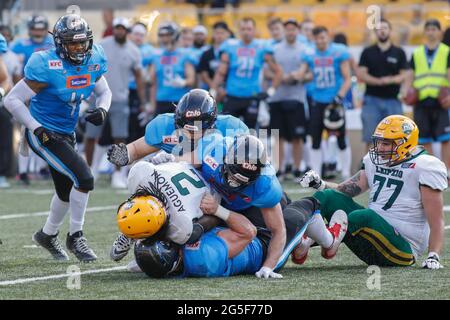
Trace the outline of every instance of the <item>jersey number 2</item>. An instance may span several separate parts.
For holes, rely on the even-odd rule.
[[[192,177],[184,172],[180,172],[182,173],[177,174],[171,178],[172,183],[173,183],[181,195],[184,196],[190,194],[189,190],[188,188],[181,185],[181,181],[186,180],[194,187],[199,189],[205,186],[204,182],[200,179],[196,180]],[[193,169],[189,170],[195,175],[196,175],[195,171]]]
[[[376,191],[373,198],[374,203],[377,199],[387,179],[386,187],[388,188],[394,185],[395,189],[391,196],[384,206],[382,208],[383,210],[387,210],[392,207],[392,206],[399,195],[401,191],[404,184],[403,181],[393,179],[389,178],[388,180],[387,178],[382,176],[374,175],[374,179],[373,183],[375,184],[376,181],[379,181],[378,189]]]

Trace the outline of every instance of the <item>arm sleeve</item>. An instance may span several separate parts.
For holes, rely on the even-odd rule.
[[[104,76],[100,76],[102,77],[97,81],[95,85],[94,90],[96,97],[96,107],[100,107],[106,110],[107,112],[109,109],[111,104],[112,94],[109,87],[107,82]]]
[[[164,120],[162,116],[163,115],[158,115],[158,116],[149,122],[146,127],[145,132],[145,141],[148,145],[157,147],[159,148],[162,143],[162,140],[163,132],[161,132],[160,128],[164,126],[163,121]]]
[[[38,127],[42,126],[31,114],[27,106],[26,107],[26,102],[37,94],[28,86],[26,82],[22,79],[16,84],[6,97],[4,101],[4,105],[7,110],[22,124],[26,127],[33,132]]]
[[[265,184],[266,182],[264,180],[268,180],[268,184],[269,184],[267,188],[264,188],[266,192],[264,192],[264,193],[261,200],[256,203],[255,204],[256,207],[263,208],[272,208],[279,203],[280,203],[282,196],[282,188],[278,180],[274,175],[273,177],[261,176]]]
[[[400,54],[399,69],[402,70],[406,70],[410,68],[410,67],[407,60],[405,52],[403,49],[400,49]]]

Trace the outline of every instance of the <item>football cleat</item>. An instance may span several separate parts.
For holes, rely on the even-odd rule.
[[[348,225],[348,221],[347,214],[342,210],[337,210],[331,218],[328,229],[333,236],[334,240],[332,246],[329,248],[322,248],[322,253],[321,251],[322,256],[326,259],[331,259],[335,256],[342,241],[347,231]]]
[[[132,246],[135,241],[135,240],[129,238],[124,235],[121,232],[114,242],[110,252],[110,256],[112,260],[117,262],[124,258],[128,253]]]
[[[94,261],[98,258],[93,251],[93,250],[88,247],[86,238],[83,235],[82,231],[78,231],[72,235],[67,234],[66,245],[70,252],[71,252],[82,262],[90,262]]]
[[[41,230],[42,229],[33,234],[32,239],[34,242],[48,251],[49,251],[52,256],[55,260],[61,261],[65,261],[69,260],[69,256],[62,247],[57,236],[59,234],[53,235],[48,235]]]
[[[292,262],[296,264],[301,265],[306,261],[310,247],[314,244],[314,240],[305,235],[303,235],[301,243],[296,246],[291,255]]]
[[[138,273],[143,272],[139,266],[138,265],[136,261],[137,260],[134,260],[130,261],[127,265],[127,269],[129,272]]]

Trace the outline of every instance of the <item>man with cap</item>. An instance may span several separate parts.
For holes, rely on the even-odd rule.
[[[441,142],[441,157],[443,162],[450,168],[450,119],[449,115],[450,101],[450,94],[447,94],[446,98],[440,98],[440,94],[444,89],[449,87],[450,77],[450,50],[448,46],[442,43],[442,34],[440,22],[435,19],[430,19],[426,21],[424,28],[425,44],[415,49],[412,56],[410,63],[411,70],[407,73],[407,79],[404,86],[401,91],[401,97],[404,101],[412,85],[417,93],[418,98],[414,110],[414,119],[420,129],[419,136],[419,143],[423,145],[430,154],[432,153],[432,142]]]
[[[196,67],[197,67],[200,61],[201,56],[209,47],[206,43],[208,32],[205,26],[201,25],[197,25],[192,29],[193,33],[193,50],[192,48],[193,56],[193,60],[194,62]]]
[[[100,43],[104,50],[108,60],[108,70],[105,76],[112,93],[112,100],[110,109],[107,118],[112,138],[114,143],[126,143],[129,133],[129,117],[130,113],[129,100],[129,84],[130,78],[134,78],[136,82],[136,86],[140,101],[140,108],[143,112],[145,101],[145,94],[142,76],[142,58],[138,47],[132,42],[127,40],[130,24],[127,18],[118,17],[113,20],[113,36],[105,37]],[[101,135],[106,135],[108,126],[94,126],[88,123],[86,124],[86,139],[85,148],[87,161],[93,168],[94,176],[96,172],[96,165],[103,156],[102,152],[95,152],[94,158],[94,147]],[[112,188],[126,188],[126,168],[120,170],[118,166],[112,176]],[[106,151],[104,147],[98,150]],[[92,68],[98,67],[93,64]]]

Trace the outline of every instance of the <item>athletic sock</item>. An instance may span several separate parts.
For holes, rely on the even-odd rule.
[[[351,165],[351,152],[349,147],[347,147],[347,148],[343,150],[339,150],[338,154],[338,158],[340,163],[341,170],[341,174],[343,179],[347,179],[350,177]]]
[[[91,170],[94,177],[95,178],[97,178],[99,173],[99,169],[103,158],[107,151],[108,147],[102,146],[98,144],[96,144],[94,149],[92,161]]]
[[[63,222],[64,218],[67,213],[69,209],[69,202],[65,202],[59,199],[59,197],[54,193],[50,206],[50,213],[43,228],[43,232],[48,235],[55,235],[58,231]]]
[[[26,157],[20,154],[18,156],[18,168],[19,174],[25,174],[29,171],[28,170],[29,157]]]
[[[71,212],[70,219],[70,235],[74,234],[74,233],[82,230],[84,223],[84,219],[88,201],[89,197],[89,193],[84,193],[79,191],[72,187],[70,194],[70,208]]]
[[[317,174],[321,175],[322,173],[322,150],[320,149],[311,149],[310,151],[311,169],[315,171]]]
[[[334,239],[332,235],[328,230],[325,224],[321,215],[319,214],[314,214],[305,232],[306,235],[317,242],[321,247],[325,248],[329,248],[332,246]]]

